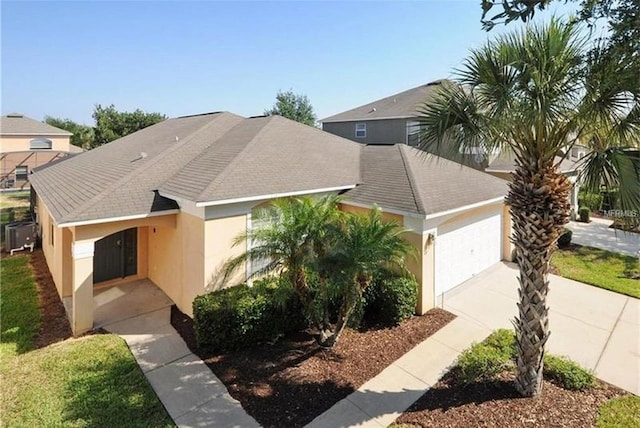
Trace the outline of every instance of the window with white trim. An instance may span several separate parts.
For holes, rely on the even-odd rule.
[[[252,210],[249,227],[251,232],[262,229],[271,227],[279,221],[277,217],[271,216],[271,211],[259,208]],[[263,260],[250,260],[247,272],[250,277],[267,266],[270,262],[270,260],[267,259]],[[248,248],[251,249],[260,245],[260,241],[249,239],[248,242]]]
[[[419,140],[420,122],[416,121],[407,121],[406,126],[406,144],[413,146],[417,145]]]
[[[366,138],[366,123],[356,123],[355,126],[355,137],[358,138]]]
[[[28,180],[28,176],[29,170],[28,166],[24,165],[19,165],[15,167],[15,180],[18,181],[24,181]]]
[[[33,150],[43,150],[52,149],[52,142],[51,140],[47,138],[43,138],[39,137],[40,138],[35,138],[31,140],[30,141],[30,149]]]

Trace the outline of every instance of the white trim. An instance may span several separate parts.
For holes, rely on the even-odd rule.
[[[73,259],[79,259],[93,257],[94,253],[94,242],[93,241],[89,242],[77,242],[73,243],[72,250],[72,255]]]
[[[5,136],[34,136],[38,137],[43,136],[69,136],[69,137],[73,135],[72,133],[21,133],[4,133],[4,132],[0,134],[0,135]]]
[[[457,208],[439,212],[432,214],[427,215],[426,218],[427,220],[440,217],[447,215],[453,214],[472,209],[484,206],[493,204],[499,202],[504,202],[505,196],[499,197],[472,204],[467,205]]]
[[[355,125],[355,131],[354,138],[366,138],[367,136],[367,126],[366,122],[356,122]],[[358,135],[358,131],[363,132],[363,135]],[[359,124],[361,129],[358,129]]]
[[[249,197],[230,199],[215,201],[204,201],[196,202],[196,207],[203,207],[220,205],[261,200],[266,200],[285,197],[319,193],[326,192],[330,192],[342,190],[346,190],[355,188],[357,184],[349,185],[336,187],[319,189],[313,189],[280,193],[265,195],[258,195]]]
[[[409,217],[420,219],[425,219],[425,215],[422,214],[409,212],[400,210],[385,208],[375,204],[375,206],[378,206],[383,212]],[[342,204],[349,205],[362,208],[373,209],[374,205],[355,202],[346,199],[339,202]]]
[[[490,172],[501,173],[510,173],[514,172],[515,168],[514,169],[510,169],[506,170],[502,169],[485,168],[485,170],[483,171],[490,173]]]
[[[321,120],[320,123],[344,123],[357,122],[370,121],[379,120],[400,119],[404,119],[415,118],[418,116],[412,115],[405,115],[401,116],[378,117],[374,118],[357,118],[337,120]]]
[[[117,217],[105,218],[93,220],[70,222],[57,224],[58,227],[65,227],[80,226],[98,224],[114,222],[147,218],[179,213],[181,211],[178,209],[173,209],[171,210],[159,211],[146,214],[136,215]]]

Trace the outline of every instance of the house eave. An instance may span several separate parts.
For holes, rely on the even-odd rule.
[[[144,214],[114,217],[95,219],[91,220],[73,221],[64,222],[60,223],[56,223],[58,227],[70,227],[91,225],[115,222],[121,221],[134,220],[154,217],[175,214],[177,214],[181,211],[178,209],[172,209],[170,210],[156,211],[149,213]]]

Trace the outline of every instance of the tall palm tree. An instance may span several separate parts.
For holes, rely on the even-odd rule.
[[[580,38],[579,29],[554,19],[549,24],[527,28],[501,37],[472,52],[452,82],[443,85],[436,99],[420,107],[420,146],[427,151],[439,153],[466,153],[469,148],[486,152],[509,151],[515,156],[515,168],[506,201],[510,207],[513,225],[513,240],[519,272],[519,313],[514,322],[517,340],[517,360],[516,389],[525,396],[536,396],[541,392],[544,352],[549,333],[547,298],[549,263],[556,242],[569,218],[570,206],[568,199],[572,183],[558,171],[557,155],[566,153],[576,141],[592,150],[584,160],[583,181],[590,187],[599,189],[601,184],[618,188],[620,208],[637,210],[640,206],[639,163],[625,149],[638,146],[640,131],[640,96],[637,73],[627,73],[621,64],[602,64],[596,56],[589,61],[584,60],[585,40]]]
[[[371,209],[367,216],[361,215],[350,215],[345,217],[341,227],[335,230],[336,234],[326,255],[320,260],[320,264],[326,267],[323,271],[329,272],[335,282],[342,286],[342,300],[337,323],[331,332],[324,331],[320,341],[321,345],[329,347],[334,346],[339,339],[365,289],[369,286],[375,274],[384,269],[392,269],[405,271],[405,260],[407,255],[411,255],[415,249],[401,236],[407,230],[399,226],[396,222],[383,220],[379,208]]]

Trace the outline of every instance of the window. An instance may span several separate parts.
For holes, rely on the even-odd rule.
[[[44,138],[35,138],[31,140],[30,141],[30,149],[35,150],[48,149],[52,149],[52,142],[50,139]]]
[[[29,171],[28,170],[28,166],[22,165],[18,165],[15,169],[15,177],[16,181],[24,181],[28,180],[28,175]]]
[[[51,246],[54,246],[54,227],[52,218],[51,217],[49,218],[50,224],[49,231],[50,235],[49,238],[49,242]]]
[[[355,137],[358,138],[366,138],[366,123],[356,123],[355,128]]]
[[[253,209],[249,221],[249,228],[253,231],[271,227],[280,221],[277,217],[273,216],[273,212],[267,209],[255,208],[257,209]],[[272,260],[267,259],[261,260],[253,260],[248,262],[248,275],[251,276],[267,267]],[[254,248],[260,245],[260,241],[251,239],[248,242],[249,249]],[[248,281],[249,285],[252,281]]]
[[[419,140],[419,135],[418,134],[420,130],[420,123],[417,121],[407,121],[406,125],[407,129],[406,141],[407,145],[416,146]]]

